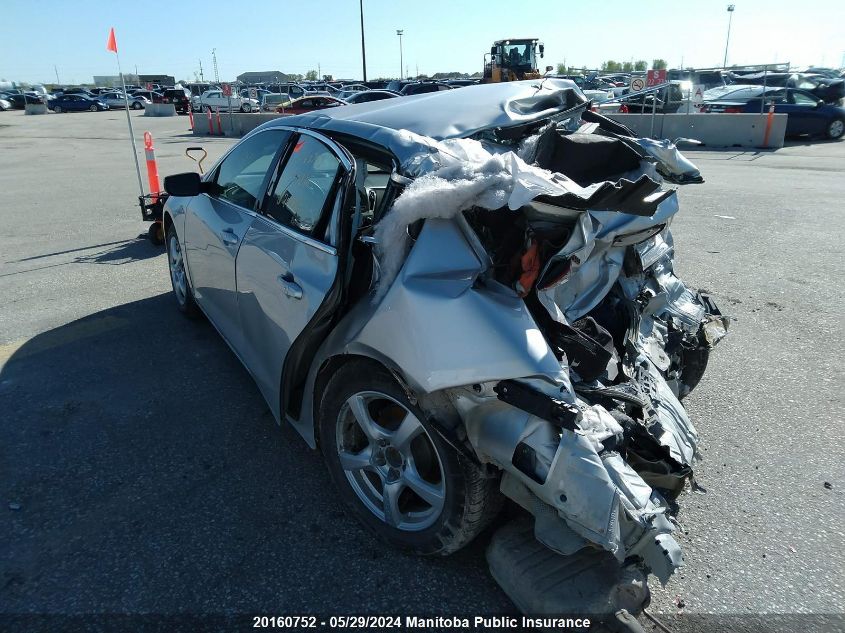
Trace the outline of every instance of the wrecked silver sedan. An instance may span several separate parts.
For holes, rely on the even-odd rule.
[[[705,293],[688,288],[673,272],[672,218],[678,211],[677,196],[665,183],[701,182],[700,174],[671,143],[636,138],[628,129],[588,110],[588,103],[571,81],[544,80],[491,85],[352,106],[271,121],[242,139],[204,176],[185,174],[168,177],[164,220],[171,279],[179,308],[188,315],[205,314],[251,373],[278,421],[291,423],[311,447],[320,447],[341,497],[360,521],[389,543],[421,553],[450,554],[468,543],[495,518],[506,496],[525,510],[522,526],[498,530],[488,553],[493,574],[523,611],[565,611],[593,605],[596,611],[637,610],[648,599],[644,581],[650,573],[665,583],[683,559],[674,536],[678,495],[693,482],[698,435],[681,401],[701,379],[711,350],[727,331],[728,321]],[[509,579],[527,548],[558,565],[544,583]]]

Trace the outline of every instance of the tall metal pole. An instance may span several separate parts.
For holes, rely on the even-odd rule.
[[[723,62],[723,68],[726,68],[728,49],[731,29],[732,15],[735,9],[735,5],[731,4],[727,6],[727,10],[729,14],[729,20],[727,34],[725,50]]]
[[[363,81],[366,82],[367,80],[366,56],[365,47],[364,23],[363,8],[363,0],[360,0],[360,10],[361,32],[362,63],[363,73]]]
[[[197,61],[199,61],[199,74],[200,82],[204,82],[204,77],[201,59]]]
[[[218,84],[220,83],[219,80],[218,68],[216,56],[216,48],[212,50],[212,52],[214,69],[215,77],[215,83]]]
[[[130,109],[123,75],[119,59],[119,54],[115,51],[123,92],[125,109],[129,130],[133,156],[136,168],[136,172],[141,198],[145,195],[140,173],[140,169],[135,142],[134,132],[129,111]]]
[[[404,63],[403,60],[403,51],[402,38],[404,31],[403,29],[397,29],[396,32],[399,37],[400,49],[400,80],[404,79],[403,74]]]
[[[54,69],[56,76],[57,81],[57,85],[61,85],[58,72],[57,67],[58,66],[54,65]]]

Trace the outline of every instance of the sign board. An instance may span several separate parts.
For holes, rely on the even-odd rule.
[[[647,71],[647,86],[650,87],[660,85],[667,82],[667,71],[664,69],[660,70],[656,70],[652,69]]]
[[[249,98],[257,100],[258,98],[257,88],[255,87],[250,87],[249,90]]]
[[[645,87],[645,80],[641,77],[636,77],[632,79],[630,86],[631,91],[635,92],[643,90]]]
[[[149,82],[147,83],[146,84],[146,90],[151,91],[153,90],[153,84]]]
[[[226,83],[222,83],[222,92],[223,96],[230,97],[232,96],[232,89],[231,84]]]
[[[703,96],[705,89],[704,85],[697,84],[692,87],[690,100],[691,100],[694,110],[699,110],[704,101]]]

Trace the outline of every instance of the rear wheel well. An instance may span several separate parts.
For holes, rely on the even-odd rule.
[[[167,229],[171,227],[173,224],[173,220],[170,214],[168,213],[164,213],[163,218],[163,228],[166,235],[166,233]]]
[[[412,394],[402,376],[377,360],[370,357],[357,354],[338,354],[327,359],[323,362],[314,381],[312,411],[312,418],[316,426],[321,398],[330,379],[343,366],[352,362],[368,362],[391,373],[407,393]],[[319,433],[315,431],[315,440],[318,449],[320,444]]]

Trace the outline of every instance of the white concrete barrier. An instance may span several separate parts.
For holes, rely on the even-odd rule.
[[[718,113],[714,114],[670,114],[654,116],[654,132],[652,136],[652,114],[610,114],[610,118],[630,128],[639,136],[673,140],[679,137],[699,139],[706,147],[728,147],[779,148],[783,147],[787,118],[787,114],[774,114],[767,146],[764,142],[766,125],[768,114],[735,114]]]
[[[162,104],[150,103],[145,106],[144,116],[159,117],[163,117],[176,116],[177,114],[174,104]]]
[[[34,104],[27,103],[25,106],[25,115],[39,115],[48,113],[48,109],[46,104]]]
[[[239,138],[265,122],[290,115],[275,113],[235,113],[221,112],[219,116],[222,130],[224,136]],[[212,131],[209,132],[207,112],[193,113],[194,126],[193,133],[198,136],[218,135],[217,113],[212,113]]]

